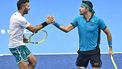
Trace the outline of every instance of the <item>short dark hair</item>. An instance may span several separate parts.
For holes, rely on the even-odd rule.
[[[93,9],[93,5],[91,1],[87,1],[83,0],[82,3],[84,3],[88,5],[91,9]]]
[[[17,3],[17,9],[20,10],[22,4],[29,2],[29,0],[18,0]]]

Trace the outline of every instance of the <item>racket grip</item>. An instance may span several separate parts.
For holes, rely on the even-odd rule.
[[[29,42],[33,44],[38,44],[38,42]]]

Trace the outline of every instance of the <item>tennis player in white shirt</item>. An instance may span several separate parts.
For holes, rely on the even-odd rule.
[[[30,11],[29,0],[18,0],[17,2],[17,6],[18,10],[11,16],[10,21],[10,32],[9,45],[9,49],[11,52],[15,57],[17,63],[20,69],[34,69],[34,68],[36,64],[36,58],[25,45],[24,40],[23,42],[24,38],[24,30],[27,29],[32,32],[34,33],[35,32],[41,29],[49,24],[53,21],[53,17],[52,16],[48,16],[46,21],[38,25],[34,26],[33,26],[28,22],[24,16],[26,14],[28,14],[29,9]]]

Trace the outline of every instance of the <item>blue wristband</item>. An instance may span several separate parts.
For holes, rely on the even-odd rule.
[[[60,28],[60,24],[56,23],[53,24],[58,28]]]
[[[109,41],[108,39],[108,43],[109,47],[112,47],[112,41]]]

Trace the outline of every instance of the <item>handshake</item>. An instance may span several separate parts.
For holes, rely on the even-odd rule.
[[[55,22],[54,16],[47,16],[46,21],[44,21],[48,24],[54,24]]]

